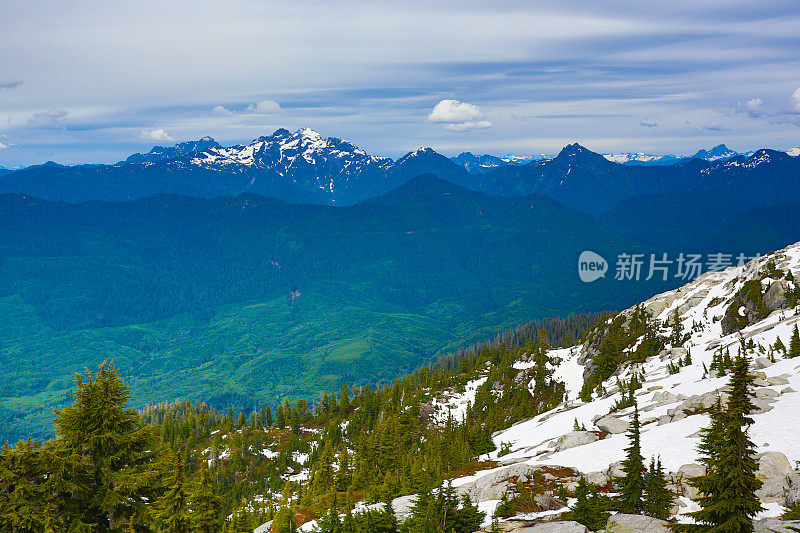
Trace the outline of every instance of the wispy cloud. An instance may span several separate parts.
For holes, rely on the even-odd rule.
[[[642,119],[639,123],[639,125],[644,127],[651,128],[658,127],[658,123],[654,120],[650,119]]]
[[[231,110],[221,105],[216,106],[212,108],[212,113],[216,115],[229,116],[234,114],[235,113]]]
[[[142,131],[140,135],[140,138],[148,140],[157,141],[175,141],[164,129],[159,128],[154,130]]]
[[[9,148],[9,146],[1,142],[0,143],[0,149],[5,149]]]
[[[18,87],[22,85],[24,81],[20,80],[16,80],[12,81],[0,81],[0,89],[13,89]]]
[[[271,100],[262,100],[252,104],[248,105],[247,110],[251,112],[263,114],[270,114],[277,113],[282,111],[281,107],[279,103]]]
[[[65,118],[69,115],[68,111],[59,109],[50,110],[34,113],[32,117],[27,121],[31,124],[53,124],[58,122]]]
[[[739,102],[737,111],[744,113],[753,118],[758,118],[764,114],[764,101],[760,98],[756,97],[750,99],[743,103]]]
[[[794,92],[790,98],[791,107],[792,111],[796,113],[800,113],[800,87],[794,91]]]

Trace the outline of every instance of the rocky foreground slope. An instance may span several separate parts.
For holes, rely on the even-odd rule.
[[[707,411],[721,395],[724,402],[728,380],[718,362],[743,350],[747,354],[756,377],[754,422],[749,435],[758,447],[758,476],[764,483],[758,494],[764,508],[757,518],[757,531],[790,531],[777,517],[800,497],[800,447],[797,418],[800,407],[800,359],[791,357],[791,338],[800,322],[800,283],[800,242],[741,266],[706,274],[679,289],[658,295],[607,320],[588,333],[580,345],[549,351],[553,379],[565,383],[566,400],[557,407],[492,435],[496,450],[479,458],[483,469],[452,480],[459,493],[469,495],[487,515],[484,525],[488,528],[499,505],[535,484],[541,491],[523,513],[501,513],[495,526],[507,531],[550,532],[584,532],[586,527],[559,518],[574,500],[570,498],[582,474],[602,492],[613,492],[612,478],[619,475],[633,409],[629,393],[631,380],[641,384],[633,393],[640,412],[642,451],[645,458],[660,457],[677,498],[671,512],[678,521],[689,521],[687,513],[697,509],[695,489],[686,481],[703,473],[697,449],[699,432],[710,424]],[[479,372],[460,390],[441,391],[429,400],[430,423],[439,425],[463,419],[478,392],[487,388],[498,397],[509,392],[487,380],[488,372]],[[597,380],[605,340],[644,317],[647,321],[646,334],[625,340],[622,362],[608,378]],[[608,520],[607,531],[666,531],[662,522],[645,516],[615,515]],[[532,388],[534,365],[525,355],[514,364],[516,386]],[[409,516],[416,495],[397,498],[391,504],[400,521]],[[658,351],[647,357],[638,356],[654,331],[664,340]],[[315,531],[315,520],[302,524],[300,531]],[[256,531],[269,531],[268,523]]]
[[[551,352],[560,362],[553,369],[554,378],[566,383],[568,401],[555,409],[493,435],[497,450],[482,458],[497,461],[497,466],[454,481],[460,492],[469,494],[489,515],[506,494],[515,492],[517,484],[540,473],[573,490],[581,473],[598,487],[609,489],[611,478],[619,474],[622,451],[627,445],[627,431],[633,408],[614,409],[624,397],[619,385],[636,376],[643,385],[635,394],[642,420],[642,444],[644,457],[660,456],[678,498],[672,512],[682,521],[686,512],[696,509],[694,489],[685,481],[701,473],[697,449],[699,431],[710,423],[705,410],[713,405],[718,395],[724,398],[727,378],[711,370],[715,357],[744,349],[748,352],[757,376],[754,402],[758,408],[750,435],[758,447],[759,475],[764,484],[759,493],[765,510],[760,518],[776,517],[800,496],[800,478],[796,470],[800,455],[797,416],[800,406],[800,359],[787,358],[776,346],[778,339],[785,348],[800,320],[795,279],[800,273],[800,242],[743,266],[707,274],[679,289],[653,297],[639,306],[661,325],[663,336],[670,336],[677,318],[685,335],[681,346],[668,346],[645,362],[625,364],[603,384],[604,392],[588,401],[578,399],[585,380],[590,376],[600,340],[609,330],[601,328],[582,344]],[[543,495],[540,502],[543,511],[501,520],[506,527],[527,526],[544,518],[557,516],[568,502]],[[453,410],[456,415],[471,393],[469,385],[464,394],[439,404],[440,410]],[[560,529],[535,529],[543,531],[583,531],[583,526],[562,524]],[[531,365],[522,359],[515,365],[521,378]],[[638,309],[633,307],[620,314],[629,319]],[[626,518],[630,525],[649,518]],[[405,501],[396,501],[398,511],[403,511]],[[644,530],[657,530],[655,523],[649,523]],[[748,292],[754,285],[761,290]]]
[[[749,435],[758,446],[759,476],[765,483],[759,493],[765,510],[762,517],[776,517],[786,504],[800,498],[800,477],[796,471],[800,455],[797,415],[800,410],[800,359],[786,358],[782,351],[774,349],[778,340],[787,348],[794,329],[800,322],[795,280],[800,273],[800,242],[742,266],[707,274],[679,289],[652,297],[640,306],[661,325],[663,336],[669,336],[677,316],[687,337],[680,347],[667,345],[661,352],[642,363],[624,364],[603,386],[605,392],[585,402],[578,398],[585,379],[590,375],[599,340],[608,329],[589,336],[583,344],[551,352],[559,361],[552,374],[567,385],[568,400],[558,408],[493,435],[497,450],[484,457],[498,462],[498,466],[455,481],[456,486],[491,512],[507,491],[514,491],[515,482],[539,472],[558,477],[558,482],[572,488],[582,472],[597,487],[608,487],[612,477],[619,474],[622,451],[627,445],[627,431],[633,408],[614,409],[623,398],[618,386],[635,375],[643,385],[635,392],[642,423],[642,447],[644,457],[659,456],[670,475],[672,488],[679,496],[673,511],[681,521],[685,513],[696,508],[691,499],[695,494],[685,480],[702,473],[697,450],[699,431],[710,423],[704,410],[712,406],[719,394],[724,398],[727,378],[711,370],[716,353],[734,354],[745,346],[757,375],[754,403],[758,409]],[[564,502],[543,498],[543,512],[506,519],[507,526],[521,525],[559,512]],[[528,366],[525,360],[515,364],[523,377]],[[631,317],[637,308],[625,310],[621,316]],[[761,291],[748,292],[754,285]],[[744,326],[740,331],[731,322]]]

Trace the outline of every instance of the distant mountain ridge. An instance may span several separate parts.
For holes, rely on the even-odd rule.
[[[225,147],[210,137],[179,143],[171,147],[156,146],[148,152],[135,154],[114,165],[61,166],[52,162],[5,173],[0,179],[0,193],[22,193],[48,200],[76,202],[91,200],[126,201],[163,193],[205,198],[252,193],[296,203],[352,205],[384,194],[425,173],[491,196],[520,196],[539,193],[594,215],[608,212],[624,200],[649,195],[693,194],[713,190],[725,196],[743,197],[755,207],[795,202],[800,163],[782,151],[760,150],[751,154],[738,154],[722,144],[687,157],[640,154],[598,154],[576,143],[567,146],[557,155],[508,156],[476,155],[466,152],[450,159],[429,148],[419,148],[396,160],[370,155],[352,143],[336,137],[325,138],[307,126],[292,133],[284,128],[241,145]]]
[[[761,149],[749,156],[740,155],[715,161],[691,158],[672,165],[658,166],[625,165],[616,163],[575,143],[566,147],[553,159],[532,162],[526,165],[502,167],[484,175],[477,188],[490,195],[515,196],[530,194],[543,194],[575,208],[596,215],[609,211],[623,200],[650,195],[691,194],[713,191],[721,197],[737,196],[752,207],[800,202],[800,188],[796,186],[800,178],[800,160],[780,151]]]
[[[271,135],[259,137],[248,144],[224,147],[210,137],[166,147],[157,146],[145,154],[134,154],[118,164],[68,167],[57,165],[40,165],[9,173],[0,182],[0,192],[30,194],[44,199],[77,202],[88,200],[125,201],[160,194],[176,194],[204,198],[250,193],[259,194],[295,203],[310,203],[332,205],[349,205],[388,192],[419,174],[431,172],[444,179],[467,185],[472,182],[468,172],[429,148],[416,150],[395,161],[390,158],[373,156],[349,142],[335,137],[323,138],[318,132],[306,127],[292,133],[285,129],[278,129]]]
[[[712,161],[731,158],[737,155],[751,156],[754,152],[739,153],[727,148],[723,143],[710,149],[701,149],[692,155],[663,154],[640,152],[625,152],[607,153],[601,154],[608,160],[617,163],[629,165],[671,165],[694,158]],[[522,165],[534,161],[554,158],[554,155],[538,154],[524,156],[497,156],[489,154],[476,155],[466,151],[450,159],[455,163],[465,167],[469,171],[473,173],[484,173],[499,167],[509,165]],[[794,148],[795,152],[787,151],[790,155],[800,155],[800,148]]]
[[[148,162],[152,163],[168,159],[173,159],[202,152],[211,149],[221,148],[220,144],[216,142],[213,138],[207,136],[195,141],[181,142],[172,147],[154,146],[148,153],[144,154],[139,153],[133,154],[123,161],[116,164],[121,165],[127,163],[144,163]]]

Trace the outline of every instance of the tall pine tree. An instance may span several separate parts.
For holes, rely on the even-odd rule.
[[[596,531],[604,528],[607,522],[609,513],[604,510],[595,487],[588,482],[584,476],[580,476],[575,493],[576,501],[569,513],[569,518],[585,526],[592,531]]]
[[[630,445],[626,449],[626,458],[623,462],[622,467],[624,475],[614,481],[619,485],[618,509],[621,513],[634,514],[641,514],[644,506],[643,497],[645,485],[643,475],[645,471],[644,459],[641,453],[640,434],[640,425],[637,405],[634,402],[634,411],[628,435]]]
[[[689,532],[752,533],[754,529],[753,518],[762,508],[756,493],[762,483],[756,476],[755,446],[746,434],[753,421],[749,416],[754,410],[751,392],[754,378],[749,372],[749,364],[746,357],[740,355],[734,362],[729,383],[730,390],[727,408],[723,411],[719,403],[712,413],[712,424],[703,434],[699,448],[704,455],[703,462],[706,467],[706,474],[690,481],[702,493],[698,499],[701,509],[690,514],[696,523],[672,526],[675,531]]]
[[[146,502],[154,499],[156,472],[153,466],[154,456],[157,446],[153,429],[142,422],[137,411],[125,408],[131,396],[129,388],[122,381],[111,363],[104,362],[94,375],[88,370],[76,376],[73,406],[56,412],[57,440],[55,444],[61,455],[80,458],[80,465],[75,481],[83,488],[70,494],[69,506],[80,510],[82,523],[93,524],[97,531],[121,531],[134,515],[144,514]]]
[[[157,510],[156,514],[159,522],[163,525],[163,529],[168,533],[190,533],[190,519],[187,504],[188,497],[181,450],[175,454],[172,471],[167,479],[164,493],[158,501],[156,506]]]
[[[213,479],[211,469],[204,466],[201,472],[200,481],[191,498],[192,521],[195,528],[202,533],[218,533],[221,529],[221,525],[222,505],[221,500],[217,493],[215,480]]]
[[[792,358],[800,356],[800,329],[798,328],[798,324],[795,324],[792,335],[790,339],[789,349],[786,355],[787,357]]]
[[[643,506],[644,514],[658,519],[665,520],[669,518],[674,496],[667,486],[667,480],[659,457],[657,461],[651,457],[650,468],[645,482],[644,493],[644,502]]]

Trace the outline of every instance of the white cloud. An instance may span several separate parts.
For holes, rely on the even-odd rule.
[[[159,141],[174,141],[174,139],[166,132],[161,128],[148,131],[144,131],[140,134],[140,138],[148,140]]]
[[[218,115],[231,115],[235,113],[233,111],[228,109],[221,105],[217,105],[212,109],[212,113]]]
[[[1,142],[0,143],[0,149],[7,149],[9,146]]]
[[[269,100],[263,100],[254,104],[250,104],[247,108],[248,111],[253,112],[264,114],[268,114],[277,113],[282,110],[278,102],[273,101]]]
[[[464,131],[472,129],[480,129],[492,127],[492,123],[484,119],[484,115],[478,107],[468,103],[450,99],[444,99],[437,104],[428,116],[430,122],[441,124],[447,129],[458,131]]]
[[[792,111],[799,113],[800,113],[800,88],[798,88],[792,95],[790,99],[792,106]]]
[[[27,121],[32,124],[53,124],[67,117],[70,114],[65,110],[60,110],[52,109],[50,110],[34,113],[32,117]]]
[[[639,123],[640,126],[645,127],[651,128],[658,127],[658,123],[654,120],[650,119],[642,119]]]
[[[740,104],[741,108],[743,112],[754,118],[761,116],[764,112],[763,106],[763,102],[761,98],[754,98],[747,100],[744,104]]]

